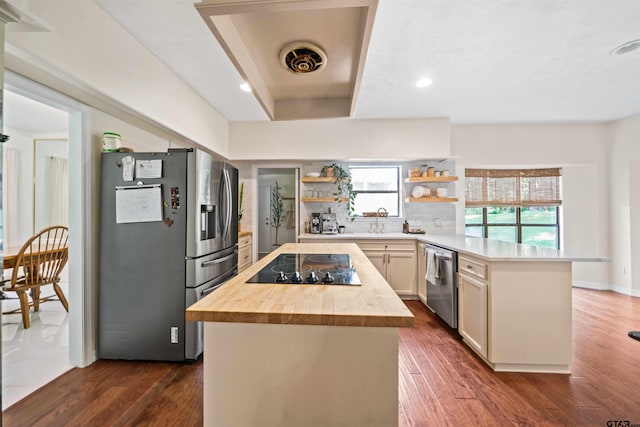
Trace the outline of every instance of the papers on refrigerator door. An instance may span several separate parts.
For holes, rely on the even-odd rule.
[[[136,179],[141,179],[162,178],[162,160],[158,159],[159,160],[138,160],[135,167],[136,175]]]
[[[145,222],[162,221],[162,193],[160,184],[148,186],[122,186],[116,187],[116,223],[128,223]]]
[[[122,158],[122,172],[124,181],[133,181],[134,177],[135,158],[132,156],[126,156]]]

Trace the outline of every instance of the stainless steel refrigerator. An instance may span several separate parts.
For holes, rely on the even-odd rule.
[[[185,309],[237,274],[238,171],[234,167],[200,150],[172,149],[167,152],[149,153],[102,153],[99,305],[98,324],[98,357],[108,359],[179,361],[196,359],[202,352],[202,323],[185,321]]]

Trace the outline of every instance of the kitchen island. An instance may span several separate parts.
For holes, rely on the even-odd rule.
[[[187,320],[204,321],[204,426],[245,426],[249,425],[312,426],[349,425],[386,426],[398,424],[398,360],[399,328],[413,325],[412,314],[355,243],[285,244],[206,297],[187,309]],[[268,284],[246,282],[277,256],[285,253],[348,254],[361,282],[360,286],[348,285]]]
[[[346,233],[337,235],[304,234],[298,237],[303,242],[354,242],[365,248],[376,242],[377,246],[392,247],[400,241],[432,244],[458,253],[458,331],[467,345],[474,351],[495,371],[509,372],[570,373],[572,357],[572,287],[571,274],[573,262],[596,261],[607,261],[602,257],[577,255],[554,249],[454,234],[430,235],[415,235],[396,233]],[[418,295],[422,289],[427,301],[429,297],[423,272],[414,286]]]

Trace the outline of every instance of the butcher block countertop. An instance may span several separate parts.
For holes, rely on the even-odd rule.
[[[186,320],[198,321],[310,325],[353,326],[376,327],[409,327],[413,325],[413,316],[395,292],[355,243],[339,243],[334,241],[322,243],[289,243],[285,244],[186,310]],[[322,253],[349,254],[353,265],[362,283],[362,286],[332,285],[259,284],[245,282],[281,253]]]

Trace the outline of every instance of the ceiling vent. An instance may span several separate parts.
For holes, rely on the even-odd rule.
[[[280,59],[283,66],[289,71],[296,74],[306,74],[319,71],[325,67],[327,60],[327,56],[323,49],[313,43],[297,41],[286,44],[282,49],[280,53]]]

